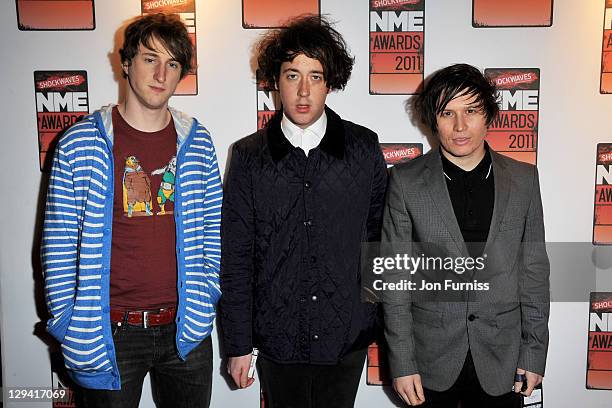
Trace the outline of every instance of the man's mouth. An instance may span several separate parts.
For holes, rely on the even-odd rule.
[[[310,110],[310,105],[296,105],[296,111],[299,113],[308,113]]]
[[[470,138],[468,137],[465,137],[461,138],[455,138],[453,139],[453,143],[457,145],[464,145],[469,143],[470,142]]]
[[[163,88],[158,87],[154,86],[150,86],[150,87],[154,92],[161,93],[165,91],[165,89]]]

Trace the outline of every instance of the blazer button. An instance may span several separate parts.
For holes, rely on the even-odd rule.
[[[468,320],[471,322],[477,319],[477,316],[473,315],[475,314],[471,314],[468,316]]]
[[[313,295],[311,298],[311,300],[316,302],[318,299],[316,295]]]
[[[315,342],[316,341],[319,339],[319,336],[315,334],[312,336],[312,338]]]
[[[312,225],[312,221],[310,220],[306,220],[305,222],[304,220],[304,225],[308,227],[310,227]]]
[[[310,188],[311,187],[311,183],[310,181],[306,181],[304,184],[305,189],[306,188]]]

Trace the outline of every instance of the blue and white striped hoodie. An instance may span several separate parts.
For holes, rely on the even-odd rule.
[[[106,106],[72,126],[59,141],[53,161],[47,197],[41,253],[47,306],[52,318],[48,321],[47,329],[61,344],[66,367],[76,383],[88,388],[118,390],[121,384],[112,336],[109,314],[109,298],[113,197],[113,144],[112,106]],[[179,358],[183,358],[211,333],[216,304],[220,296],[219,276],[220,256],[220,225],[222,189],[216,156],[210,133],[196,120],[171,108],[177,134],[177,161],[175,191],[176,248],[178,271],[178,293],[176,342]]]

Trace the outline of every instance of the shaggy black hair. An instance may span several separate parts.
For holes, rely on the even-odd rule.
[[[499,112],[497,90],[494,83],[487,78],[476,68],[467,64],[455,64],[442,69],[436,72],[427,80],[421,93],[416,97],[415,106],[421,121],[430,129],[435,136],[437,132],[437,116],[443,112],[450,101],[463,95],[474,96],[478,108],[483,109],[488,127]]]
[[[295,57],[301,54],[317,60],[321,63],[326,86],[332,90],[344,89],[350,77],[355,58],[350,56],[347,45],[339,32],[334,29],[326,18],[315,15],[304,15],[289,21],[285,28],[268,31],[258,42],[255,47],[260,77],[266,90],[274,90],[279,79],[281,66],[283,62],[293,61]]]

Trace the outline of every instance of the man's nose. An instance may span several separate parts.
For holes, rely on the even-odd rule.
[[[303,79],[300,82],[298,90],[298,95],[304,97],[309,96],[310,92],[310,86],[307,80]]]
[[[161,83],[165,82],[166,76],[166,72],[167,68],[166,68],[165,64],[159,64],[156,68],[154,76],[154,78],[157,82],[161,82]]]
[[[463,131],[467,128],[467,124],[465,116],[460,113],[455,116],[454,126],[454,130],[458,132],[462,132]]]

